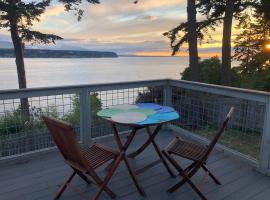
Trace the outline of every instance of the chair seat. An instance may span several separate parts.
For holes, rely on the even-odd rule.
[[[93,144],[93,145],[85,149],[81,150],[83,156],[88,164],[94,169],[95,169],[107,162],[115,158],[115,157],[120,154],[116,151],[100,144]]]
[[[202,146],[197,144],[186,141],[183,140],[177,137],[170,143],[166,149],[166,151],[170,154],[174,154],[185,158],[190,160],[197,161],[201,159],[205,154],[206,150],[207,152],[207,148],[206,146]]]

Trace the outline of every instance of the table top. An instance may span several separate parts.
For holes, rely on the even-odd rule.
[[[136,104],[125,104],[113,106],[110,107],[102,110],[97,113],[97,115],[101,117],[114,123],[126,125],[133,125],[142,126],[159,124],[168,122],[179,118],[179,114],[172,107],[159,105],[160,104],[150,103],[140,103]]]

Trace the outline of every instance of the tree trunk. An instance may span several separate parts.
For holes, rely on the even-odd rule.
[[[236,0],[227,0],[226,3],[225,18],[224,16],[223,31],[222,50],[222,72],[221,79],[222,85],[225,85],[230,86],[231,84],[231,43],[232,25],[234,9],[234,1]]]
[[[191,78],[192,81],[199,81],[199,74],[200,72],[198,58],[197,36],[197,30],[196,17],[196,0],[188,0],[187,5],[188,25],[188,37],[189,55],[189,59]]]
[[[13,42],[15,55],[16,58],[15,63],[16,61],[18,79],[19,87],[20,89],[27,88],[26,79],[24,62],[23,49],[24,48],[23,45],[21,38],[20,39],[19,34],[16,20],[14,19],[10,19],[10,27],[11,37]],[[21,108],[22,112],[25,114],[27,118],[30,116],[29,111],[29,106],[28,99],[26,98],[22,98],[21,100],[20,98]]]

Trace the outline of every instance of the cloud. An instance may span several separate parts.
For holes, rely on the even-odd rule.
[[[56,17],[60,15],[65,12],[64,6],[62,5],[56,5],[52,6],[48,8],[47,9],[45,13],[41,15],[42,19],[47,18],[45,17],[49,17],[51,16]]]
[[[152,21],[158,19],[158,17],[156,16],[146,15],[142,15],[144,16],[138,16],[136,19],[139,21]]]
[[[43,45],[29,46],[32,48],[70,49],[81,50],[87,50],[114,51],[120,54],[132,54],[138,52],[170,52],[169,40],[165,37],[162,34],[186,20],[186,0],[139,0],[138,4],[133,4],[133,0],[101,0],[101,4],[95,5],[87,3],[83,3],[80,7],[84,9],[85,11],[82,21],[78,22],[74,12],[66,12],[61,4],[55,4],[47,9],[45,13],[41,16],[41,22],[34,25],[33,29],[48,33],[52,33],[65,38],[63,41],[57,41],[56,45]],[[213,40],[211,42],[203,47],[211,48],[220,46],[220,28],[212,34]],[[0,40],[6,41],[11,39],[5,30],[1,32],[7,36],[4,40],[0,34]],[[197,17],[201,19],[202,16]]]
[[[137,4],[133,4],[133,0],[114,0],[113,2],[110,0],[104,0],[100,3],[102,4],[94,5],[88,5],[87,7],[85,3],[84,5],[84,9],[85,9],[87,13],[91,13],[91,15],[96,16],[103,16],[108,14],[108,13],[112,15],[121,13],[134,14],[141,13],[145,13],[150,11],[157,10],[158,12],[163,9],[169,9],[174,8],[177,6],[181,6],[186,5],[186,0],[171,0],[167,1],[165,0],[142,0]]]
[[[119,54],[125,54],[123,55],[131,54],[142,51],[153,51],[153,50],[157,52],[160,51],[169,51],[168,43],[164,41],[146,41],[133,43],[121,42],[105,42],[93,40],[85,40],[73,38],[74,39],[69,39],[61,41],[57,41],[55,45],[43,45],[35,46],[35,48],[43,48],[41,49],[48,48],[52,49],[79,50],[84,50],[105,51],[113,51],[118,53]],[[32,48],[34,47],[29,47]]]
[[[98,40],[105,40],[107,41],[118,40],[122,41],[123,36],[126,41],[129,37],[134,41],[139,41],[151,39],[152,40],[157,40],[157,37],[162,38],[161,33],[174,26],[185,19],[185,13],[181,12],[181,7],[187,3],[182,0],[173,0],[167,1],[163,0],[159,1],[153,0],[141,0],[137,5],[133,4],[133,1],[121,0],[103,0],[101,4],[97,5],[88,4],[84,3],[81,7],[85,10],[84,16],[81,22],[77,22],[73,12],[66,13],[62,5],[56,5],[53,7],[48,9],[42,17],[41,23],[37,24],[35,28],[48,32],[58,34],[65,38],[73,37],[74,36],[82,38],[94,38]],[[176,15],[173,19],[169,16],[173,11]],[[146,36],[150,36],[147,38],[143,38]]]
[[[46,46],[42,45],[31,47],[34,48],[44,48],[65,49],[69,48],[73,49],[110,50],[125,54],[140,51],[150,51],[169,50],[169,45],[167,39],[161,35],[162,33],[172,28],[181,21],[185,20],[185,13],[181,12],[180,8],[185,7],[186,1],[182,0],[172,0],[168,1],[162,0],[141,0],[136,6],[132,0],[103,0],[100,5],[95,5],[83,3],[81,6],[85,11],[82,21],[78,22],[73,12],[65,12],[63,7],[60,3],[49,8],[41,17],[41,22],[35,24],[34,29],[47,33],[52,33],[67,39],[63,41],[57,41],[57,45],[52,45]],[[176,14],[173,19],[171,15],[172,12]]]

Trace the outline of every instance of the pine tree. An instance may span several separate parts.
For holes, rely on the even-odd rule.
[[[246,75],[250,74],[270,68],[270,51],[267,47],[270,43],[270,17],[269,13],[270,9],[270,2],[265,1],[265,4],[262,0],[262,4],[257,7],[252,11],[252,16],[248,16],[247,14],[242,16],[242,20],[239,24],[237,28],[243,31],[236,37],[234,50],[235,52],[234,59],[240,62],[240,67],[238,68],[241,74]]]
[[[39,21],[41,15],[45,12],[47,7],[50,6],[51,0],[42,0],[39,2],[26,2],[19,0],[0,0],[0,28],[8,29],[10,31],[15,53],[18,78],[19,87],[20,89],[27,88],[27,84],[26,80],[24,60],[24,52],[25,42],[32,43],[32,44],[39,43],[47,44],[50,43],[55,43],[55,40],[63,39],[57,35],[51,34],[47,34],[36,30],[32,30],[33,22]],[[66,11],[72,10],[76,11],[76,14],[79,21],[83,14],[83,10],[79,8],[79,4],[83,1],[79,0],[59,0],[59,2],[64,4]],[[23,98],[20,105],[23,112],[29,117],[29,106],[28,99]],[[99,0],[86,0],[90,3],[99,3]]]
[[[202,2],[202,0],[198,0],[194,1],[188,1],[188,5],[187,12],[188,18],[187,22],[183,22],[178,26],[163,34],[164,36],[169,37],[172,50],[172,55],[175,55],[186,42],[189,47],[189,64],[190,62],[189,70],[189,74],[190,80],[196,81],[200,81],[199,77],[200,75],[200,69],[198,51],[198,40],[201,44],[205,37],[211,38],[209,31],[211,30],[215,30],[215,26],[219,23],[219,20],[223,19],[219,16],[215,17],[208,17],[209,13],[206,8],[202,9],[203,6],[207,6],[207,2]],[[197,21],[196,18],[196,14],[199,7],[200,11],[206,18],[205,20]],[[218,6],[218,0],[217,3]],[[205,0],[208,1],[210,0]]]
[[[260,7],[261,2],[266,0],[200,0],[199,6],[199,10],[202,14],[207,15],[207,20],[216,21],[216,25],[223,22],[223,27],[222,50],[222,85],[231,85],[231,67],[232,51],[231,53],[232,36],[233,20],[236,19],[239,23],[244,20],[246,16],[245,11],[249,8],[253,9],[259,7]]]
[[[164,32],[164,36],[166,36],[171,40],[172,55],[174,55],[179,51],[181,46],[185,43],[189,44],[188,45],[189,55],[189,60],[190,76],[192,81],[199,81],[199,74],[200,68],[199,70],[198,43],[197,25],[196,16],[196,0],[188,0],[187,3],[187,22],[184,22],[180,24],[180,25],[165,33]]]

